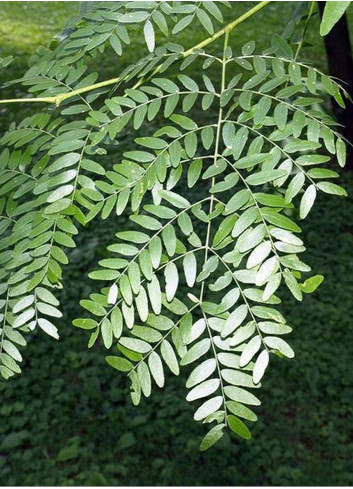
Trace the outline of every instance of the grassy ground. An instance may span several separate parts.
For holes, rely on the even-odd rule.
[[[66,313],[60,327],[62,340],[58,343],[40,335],[33,337],[25,354],[24,373],[8,383],[0,383],[0,485],[302,485],[353,485],[351,466],[353,447],[352,399],[353,391],[351,379],[353,334],[351,303],[353,293],[353,241],[352,226],[353,204],[353,178],[349,175],[341,178],[351,196],[343,202],[337,198],[322,197],[305,225],[307,247],[306,260],[316,272],[325,275],[326,279],[315,295],[298,304],[283,295],[283,309],[295,330],[290,341],[297,353],[293,361],[280,360],[272,362],[261,391],[262,406],[257,411],[260,418],[253,431],[253,438],[249,443],[228,436],[209,453],[199,454],[197,447],[203,429],[193,422],[191,409],[185,399],[183,379],[172,377],[163,391],[156,392],[138,408],[133,408],[128,400],[128,381],[105,364],[103,351],[99,346],[89,351],[86,347],[87,335],[69,325],[78,312],[77,301],[88,294],[90,284],[82,278],[94,265],[115,231],[102,224],[80,235],[78,249],[71,254],[71,263],[66,272],[66,285],[61,298]],[[46,41],[59,29],[68,14],[76,13],[77,2],[1,2],[0,55],[15,54],[18,61],[1,77],[10,79],[20,75],[37,46]],[[274,2],[261,15],[261,22],[251,20],[233,36],[234,46],[256,37],[261,48],[267,46],[274,24],[280,33],[294,7],[294,2]],[[302,53],[320,65],[325,63],[321,42],[313,29],[309,39],[314,45]],[[3,110],[1,124],[5,127],[9,120],[24,114]],[[230,17],[248,8],[252,1],[233,5]],[[112,63],[104,61],[102,79],[108,77],[116,69]],[[195,44],[202,35],[195,26],[192,37],[184,40],[186,46]]]

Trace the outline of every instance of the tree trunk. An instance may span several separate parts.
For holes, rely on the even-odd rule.
[[[342,84],[353,100],[353,64],[349,33],[346,15],[343,15],[339,21],[337,22],[328,35],[324,36],[324,40],[329,70],[330,75],[340,80]],[[353,102],[346,100],[346,109],[341,108],[333,98],[332,100],[332,109],[337,119],[338,123],[342,125],[341,132],[345,137],[349,141],[353,144]],[[347,146],[347,168],[353,170],[353,149]],[[318,1],[318,6],[321,16],[322,16],[326,1]]]

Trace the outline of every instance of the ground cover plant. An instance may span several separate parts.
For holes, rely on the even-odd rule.
[[[76,442],[74,439],[72,442],[73,450],[72,448],[71,456],[70,454],[70,450],[68,457],[72,456],[74,457],[78,450],[77,447],[78,440],[76,438]],[[201,230],[199,231],[198,231],[201,237],[204,237],[205,233],[202,232],[202,224],[197,228]],[[187,289],[186,291],[184,287],[182,290],[184,297],[187,292]],[[65,455],[61,455],[62,458],[63,456],[63,462],[65,459]],[[202,186],[202,191],[208,190],[203,187]],[[131,131],[129,134],[130,138],[131,136]],[[127,149],[131,150],[131,146]],[[198,195],[198,192],[195,192],[196,195]],[[205,226],[207,230],[207,228],[209,226]],[[19,442],[21,442],[21,439],[19,439]],[[182,182],[185,183],[185,180]],[[75,445],[76,447],[76,452],[75,449]],[[148,204],[146,205],[150,205],[152,204]],[[120,221],[120,222],[124,222],[124,221]],[[126,225],[126,221],[125,221],[125,225]],[[277,369],[277,365],[276,363],[276,367]],[[241,425],[243,429],[244,429],[242,425]],[[130,439],[130,443],[132,443],[131,441]],[[59,460],[60,462],[60,458],[59,456]],[[224,137],[223,134],[222,137]],[[18,441],[15,442],[18,443]],[[241,56],[243,56],[242,54]],[[188,115],[190,115],[189,113]],[[270,125],[269,127],[271,127]],[[195,217],[197,217],[196,215]],[[114,222],[116,222],[115,220]],[[207,222],[206,224],[208,224]],[[60,108],[59,109],[60,111]],[[6,445],[5,446],[6,448]]]

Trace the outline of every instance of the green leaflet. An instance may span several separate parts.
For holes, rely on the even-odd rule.
[[[242,326],[236,329],[235,334],[233,334],[231,339],[229,343],[231,347],[232,346],[236,346],[243,343],[244,342],[250,338],[251,338],[254,333],[256,328],[255,325],[254,321],[250,321],[244,326]]]
[[[276,337],[269,336],[264,339],[264,340],[266,344],[268,347],[278,351],[285,356],[289,358],[293,358],[294,357],[294,353],[292,349],[285,341],[280,338]]]
[[[257,353],[261,346],[261,338],[258,336],[254,336],[247,344],[241,354],[239,363],[240,367],[243,367],[247,365],[252,359],[256,353]]]
[[[284,275],[284,280],[287,286],[295,298],[300,301],[302,300],[302,293],[300,289],[299,285],[294,277],[291,272],[285,270]]]
[[[130,371],[132,369],[133,365],[130,361],[121,357],[113,356],[107,356],[106,359],[107,363],[113,367],[114,368],[121,371],[126,372]]]
[[[282,177],[286,174],[286,172],[282,170],[266,170],[249,176],[246,180],[249,185],[261,185],[265,184]]]
[[[294,197],[299,193],[303,186],[305,181],[305,177],[304,173],[300,172],[301,173],[297,173],[288,186],[287,191],[286,189],[285,200],[287,202],[291,202]]]
[[[255,247],[251,253],[248,258],[246,267],[248,268],[252,268],[258,265],[264,261],[270,253],[272,249],[272,247],[271,242],[267,241],[264,241]]]
[[[144,35],[146,43],[150,52],[154,52],[155,42],[155,37],[153,25],[150,21],[147,21],[144,26]]]
[[[185,256],[183,260],[183,265],[185,277],[188,286],[191,287],[193,286],[196,280],[197,270],[197,261],[195,255],[192,253],[185,255]]]
[[[320,35],[323,36],[327,35],[342,16],[345,12],[351,2],[349,1],[338,1],[338,2],[325,4],[325,7],[323,17],[320,26]]]
[[[250,421],[257,421],[257,416],[247,407],[237,402],[233,401],[227,401],[227,406],[230,412],[239,417],[241,417]]]
[[[243,422],[233,415],[229,415],[227,418],[228,424],[231,430],[237,434],[241,437],[246,439],[250,439],[251,438],[251,434],[244,422]]]
[[[200,449],[201,451],[205,451],[212,447],[223,435],[223,431],[222,431],[225,426],[225,424],[221,424],[213,427],[205,436],[202,441],[200,445]]]
[[[209,351],[211,344],[210,340],[207,338],[205,338],[195,345],[190,348],[183,357],[180,363],[180,365],[187,365],[193,362],[197,359],[198,359],[202,356]]]
[[[160,190],[159,195],[164,199],[171,203],[174,206],[178,208],[185,208],[189,206],[190,206],[190,202],[188,200],[181,196],[173,192],[165,190]]]
[[[190,391],[187,396],[187,401],[191,401],[206,397],[207,397],[212,394],[219,388],[220,384],[220,380],[218,379],[209,379],[199,384],[192,389]]]
[[[188,171],[188,185],[190,188],[193,187],[198,180],[202,170],[202,160],[198,159],[195,159],[190,165]]]
[[[170,302],[172,301],[176,293],[178,286],[179,280],[179,276],[177,268],[174,263],[170,262],[166,267],[164,272],[166,284],[166,297],[169,303]]]
[[[133,351],[144,354],[150,351],[151,348],[149,344],[143,340],[124,337],[121,337],[119,341],[121,345]]]
[[[227,319],[224,325],[221,333],[222,337],[225,337],[232,333],[235,329],[239,327],[245,319],[248,313],[248,309],[247,305],[241,305],[233,311]]]
[[[307,279],[304,283],[300,285],[301,290],[306,293],[311,293],[315,291],[319,285],[323,282],[324,278],[322,275],[317,275]]]
[[[239,236],[241,234],[253,224],[258,217],[258,212],[257,208],[253,207],[251,207],[243,212],[240,217],[236,222],[234,227],[233,228],[232,233],[232,237],[235,238]]]
[[[341,196],[347,196],[347,194],[345,190],[341,187],[337,185],[330,182],[318,182],[317,187],[322,191],[329,194]]]
[[[314,185],[310,185],[305,191],[300,204],[300,217],[304,219],[307,216],[311,209],[314,204],[316,197],[316,193],[317,195],[316,189]]]
[[[165,362],[168,366],[171,371],[176,375],[179,375],[179,366],[177,358],[172,347],[168,341],[164,340],[161,345],[161,354]]]
[[[239,387],[231,386],[226,386],[225,388],[225,392],[227,396],[230,400],[242,403],[242,404],[253,405],[255,406],[260,405],[260,401],[252,394],[248,392],[244,389]]]
[[[345,166],[346,160],[346,146],[342,140],[341,139],[337,139],[336,144],[337,158],[340,166],[343,167]]]
[[[39,318],[38,320],[38,324],[41,329],[50,336],[54,338],[55,339],[59,339],[58,331],[57,329],[51,322],[44,318]]]
[[[223,400],[222,396],[217,396],[213,398],[212,398],[207,401],[206,401],[199,407],[195,413],[194,418],[197,421],[199,421],[205,418],[206,418],[212,414],[220,408],[223,402]]]
[[[159,387],[163,387],[164,385],[164,374],[162,362],[160,358],[156,352],[152,352],[149,356],[148,360],[148,364],[152,375],[156,383]]]
[[[186,388],[191,388],[203,381],[207,379],[216,369],[217,364],[215,359],[210,359],[204,361],[193,370],[188,379],[186,383]]]

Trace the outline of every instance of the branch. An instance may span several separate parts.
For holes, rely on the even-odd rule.
[[[78,95],[104,87],[115,84],[123,80],[119,77],[116,77],[75,90],[69,93],[58,94],[51,97],[28,98],[8,99],[0,100],[0,104],[11,103],[19,103],[23,102],[28,103],[35,103],[40,102],[53,104],[57,107],[65,100],[72,98]],[[182,56],[185,58],[193,54],[195,50],[201,49],[227,33],[229,34],[235,27],[249,18],[270,3],[271,0],[267,0],[258,3],[257,5],[249,10],[239,17],[228,24],[222,29],[210,37],[184,52]],[[152,74],[152,76],[159,72],[162,66],[163,65],[158,65]],[[144,79],[142,79],[133,87],[136,88],[143,83]]]

